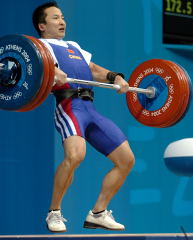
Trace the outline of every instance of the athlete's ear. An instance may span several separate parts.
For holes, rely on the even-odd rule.
[[[38,26],[40,30],[40,31],[44,32],[46,27],[47,26],[43,23],[39,23],[41,24],[38,24]]]

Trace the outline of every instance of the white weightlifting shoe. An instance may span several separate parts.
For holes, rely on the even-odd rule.
[[[66,231],[66,227],[64,223],[65,222],[68,220],[64,219],[62,215],[61,216],[61,212],[60,210],[56,210],[54,211],[50,211],[48,214],[46,219],[48,230],[52,232],[64,232]]]
[[[125,230],[125,229],[124,225],[121,224],[116,222],[113,217],[112,215],[112,211],[111,210],[109,211],[105,210],[104,212],[97,214],[93,214],[92,211],[89,211],[89,214],[88,214],[84,223],[84,228],[90,228],[94,229],[98,228],[110,230]]]

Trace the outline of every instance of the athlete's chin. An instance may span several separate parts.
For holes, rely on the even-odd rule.
[[[57,38],[59,39],[63,39],[65,37],[65,33],[63,32],[61,32],[57,34]]]

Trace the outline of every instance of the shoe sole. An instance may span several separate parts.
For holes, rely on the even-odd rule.
[[[122,231],[126,229],[118,229],[110,228],[97,224],[85,221],[83,226],[84,228],[95,229],[102,229],[116,231]]]
[[[53,233],[60,233],[68,231],[67,230],[55,231],[49,229],[47,224],[47,230]]]

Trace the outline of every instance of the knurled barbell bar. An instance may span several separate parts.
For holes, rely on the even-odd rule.
[[[51,91],[54,81],[54,63],[51,55],[49,51],[41,41],[34,37],[23,35],[8,35],[0,38],[0,109],[21,112],[32,110],[40,105],[47,97]],[[179,65],[171,61],[160,59],[151,59],[140,64],[132,73],[128,81],[130,86],[126,95],[127,106],[136,120],[145,125],[156,127],[166,127],[171,126],[180,120],[184,115],[187,109],[190,98],[190,80],[186,71]],[[78,79],[67,78],[67,82],[71,82],[85,85],[89,85],[119,90],[120,86],[118,85]]]

